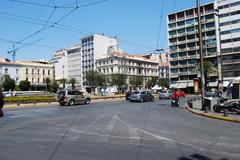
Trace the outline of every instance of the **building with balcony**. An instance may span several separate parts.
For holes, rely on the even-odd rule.
[[[189,92],[193,92],[193,79],[201,76],[197,71],[196,68],[200,60],[199,39],[197,12],[197,8],[190,8],[184,10],[168,14],[167,18],[168,28],[168,42],[170,50],[170,63],[171,69],[170,71],[171,83],[170,87],[182,89]],[[219,42],[218,33],[217,29],[218,25],[216,22],[216,7],[215,3],[209,3],[201,6],[201,18],[203,41],[203,50],[204,58],[212,62],[217,65],[217,57],[219,50],[218,44]],[[216,81],[218,78],[216,73],[208,79],[210,87],[217,87]]]
[[[82,80],[83,86],[88,86],[88,82],[87,82],[85,77],[87,72],[93,69],[97,69],[96,68],[95,64],[97,59],[99,59],[107,57],[111,48],[117,47],[117,41],[116,37],[112,38],[113,37],[109,37],[102,35],[95,34],[82,38],[81,41],[81,46],[82,64]]]
[[[145,83],[150,77],[158,77],[158,62],[150,59],[145,56],[129,54],[122,52],[115,52],[113,53],[107,57],[99,59],[96,60],[96,69],[101,73],[109,76],[109,78],[114,74],[123,74],[127,75],[127,86],[130,87],[129,81],[130,77],[135,76],[139,76],[143,77],[143,86],[140,87],[140,89],[144,89],[146,88]]]
[[[217,0],[217,5],[219,13],[220,32],[221,38],[222,63],[224,81],[227,82],[228,80],[232,80],[239,76],[240,76],[240,0]],[[224,83],[225,88],[228,83]]]
[[[81,49],[81,45],[79,44],[77,45],[76,45],[67,49],[67,63],[68,69],[67,73],[68,75],[68,79],[70,79],[74,78],[76,81],[76,87],[81,87],[82,83],[82,60]]]

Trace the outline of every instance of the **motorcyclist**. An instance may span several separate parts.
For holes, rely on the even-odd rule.
[[[175,106],[178,106],[179,104],[179,100],[180,94],[178,90],[176,89],[174,89],[174,91],[172,95],[172,100],[175,100]],[[173,101],[172,102],[173,104]]]

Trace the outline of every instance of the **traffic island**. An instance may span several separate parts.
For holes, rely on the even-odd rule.
[[[203,111],[197,109],[191,108],[187,105],[186,104],[185,109],[188,111],[194,114],[206,117],[215,119],[222,120],[230,122],[240,123],[240,115],[233,115],[229,114],[226,118],[226,115],[225,117],[223,113],[219,113],[211,112],[211,111],[207,113],[206,113]]]

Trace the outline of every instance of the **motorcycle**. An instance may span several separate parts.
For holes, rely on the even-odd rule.
[[[173,99],[172,98],[171,107],[178,107],[179,105],[179,100]]]
[[[240,114],[240,101],[236,100],[233,100],[225,102],[226,101],[222,98],[221,98],[216,102],[218,103],[214,105],[213,108],[214,111],[219,113],[225,109],[226,109],[231,112],[237,112],[235,113]]]

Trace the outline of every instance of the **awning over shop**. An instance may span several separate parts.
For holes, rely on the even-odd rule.
[[[194,83],[192,82],[188,82],[187,88],[188,87],[194,87]]]
[[[177,88],[178,83],[177,85],[177,83],[173,84],[170,84],[170,87],[168,88]]]
[[[218,83],[219,82],[209,82],[209,87],[217,87]]]
[[[184,83],[179,83],[177,88],[184,89],[182,88],[187,88],[187,84],[189,83],[186,82]]]

